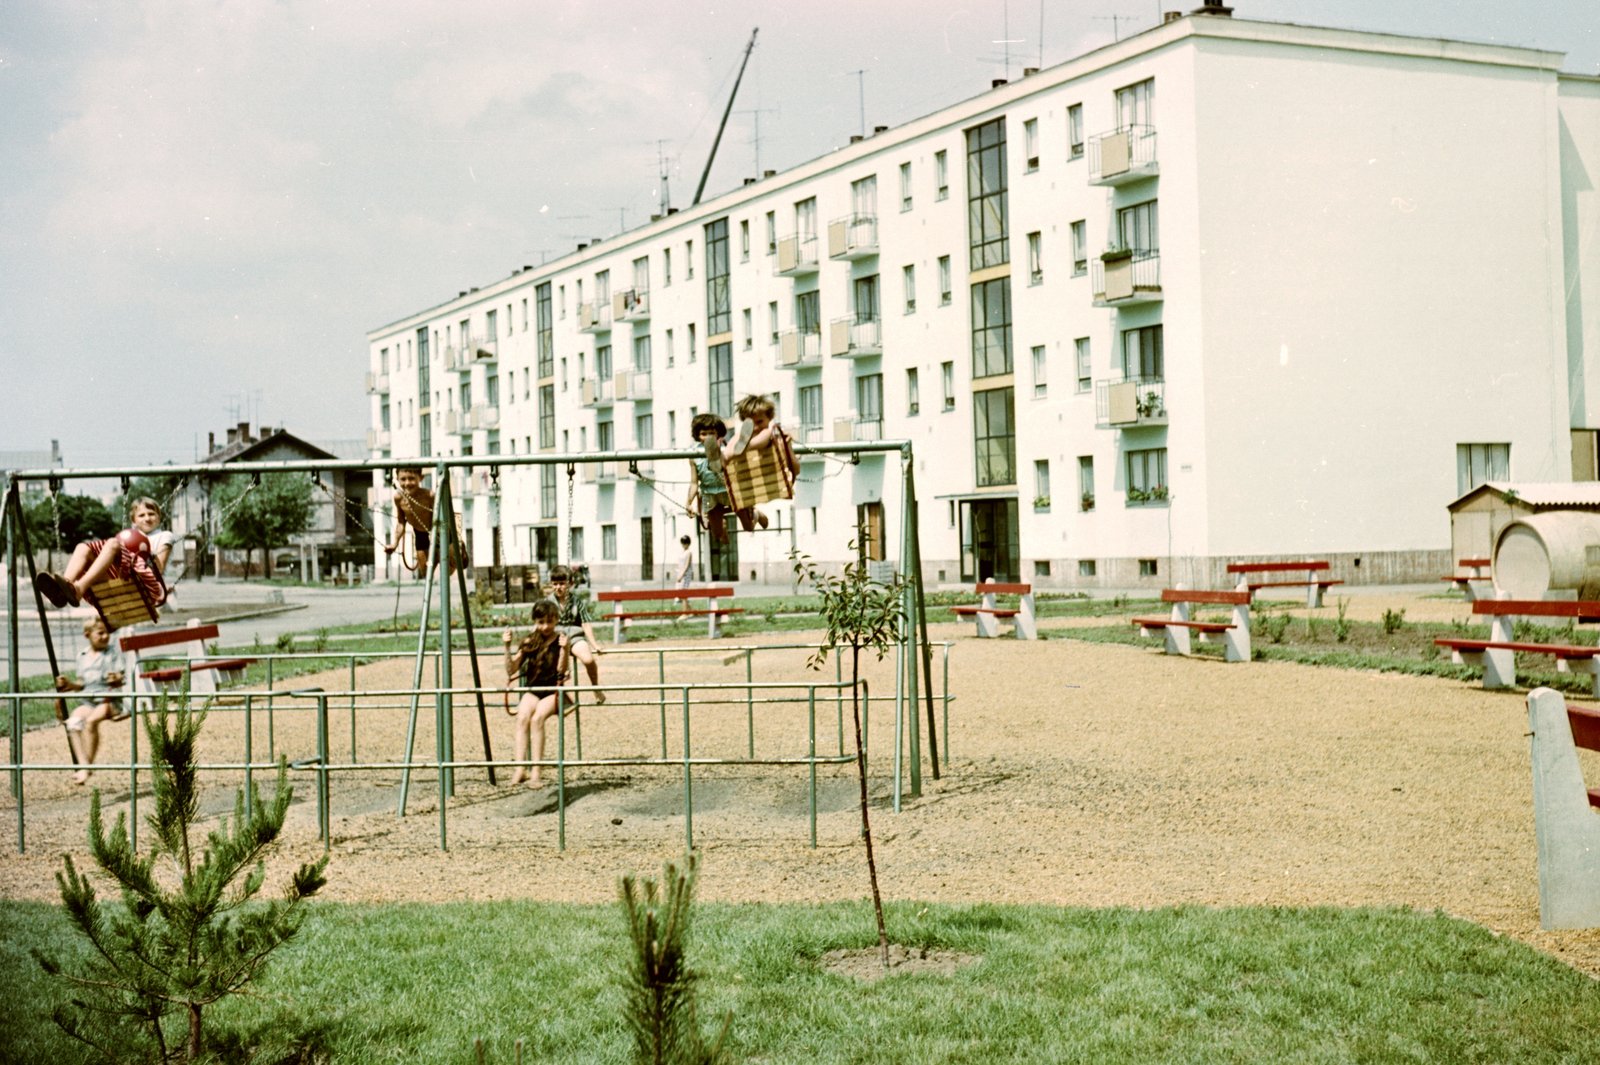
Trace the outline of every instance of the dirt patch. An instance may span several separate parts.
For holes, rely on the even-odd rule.
[[[1410,906],[1471,919],[1600,975],[1600,930],[1543,933],[1538,927],[1538,888],[1525,701],[1517,691],[1488,692],[1458,680],[1262,662],[1170,657],[1141,647],[1068,641],[974,640],[970,625],[933,625],[934,639],[952,638],[949,762],[893,809],[894,721],[887,701],[873,703],[870,718],[872,815],[883,895],[892,900],[1092,906]],[[554,789],[510,789],[505,767],[491,785],[483,768],[461,769],[442,812],[437,769],[414,769],[400,818],[401,772],[385,765],[404,756],[410,701],[359,693],[351,710],[347,670],[292,680],[294,688],[327,687],[329,755],[379,767],[330,773],[330,900],[379,902],[510,899],[607,903],[623,872],[652,873],[682,854],[689,828],[683,799],[692,788],[694,845],[704,853],[699,895],[707,901],[818,902],[862,899],[868,892],[852,764],[818,766],[816,846],[811,845],[811,775],[804,766],[759,764],[806,753],[814,711],[818,754],[839,755],[849,745],[849,710],[819,688],[813,705],[804,684],[834,677],[806,670],[803,648],[755,654],[750,677],[793,684],[797,701],[765,704],[732,687],[716,702],[695,702],[687,722],[694,754],[754,760],[725,766],[682,766],[685,720],[680,698],[613,689],[612,702],[567,720],[567,750],[600,760],[648,753],[662,765],[569,767],[563,827]],[[26,853],[15,852],[16,797],[0,788],[0,897],[53,899],[63,851],[86,867],[86,790],[73,788],[59,727],[26,734],[24,757],[62,770],[26,774]],[[656,660],[657,644],[601,659],[606,683],[744,682],[747,665],[724,643],[684,641],[695,653]],[[249,725],[255,759],[316,755],[316,701],[279,696],[271,721],[257,702]],[[319,855],[314,773],[296,770],[283,851],[271,863],[270,880]],[[241,706],[215,712],[202,739],[207,760],[240,762],[247,730]],[[457,697],[453,741],[458,759],[480,758],[484,748],[474,700]],[[239,771],[208,772],[204,829],[230,813]],[[363,690],[408,687],[413,665],[402,661],[360,667]],[[108,822],[131,808],[128,773],[100,771]],[[486,719],[495,756],[509,754],[511,720],[491,698]],[[426,698],[416,719],[416,755],[433,758],[435,709]],[[875,698],[895,691],[894,661],[864,661]],[[106,728],[101,760],[127,761],[127,725]],[[1591,783],[1600,781],[1600,755],[1580,752]],[[151,811],[147,775],[139,778],[138,817]],[[775,633],[767,643],[796,643],[796,633]],[[455,677],[471,676],[464,654],[456,659]]]
[[[828,952],[819,959],[820,967],[827,972],[853,979],[862,984],[873,984],[886,977],[905,975],[924,975],[949,976],[962,968],[982,962],[982,956],[968,953],[910,948],[891,943],[888,948],[888,966],[884,965],[884,954],[881,948],[838,950]]]

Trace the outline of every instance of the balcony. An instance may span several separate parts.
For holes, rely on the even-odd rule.
[[[797,441],[804,444],[816,444],[826,442],[827,427],[822,424],[802,424],[796,437]],[[804,452],[799,457],[801,461],[812,460],[820,460],[825,457],[812,452]]]
[[[445,370],[452,370],[461,368],[457,350],[454,346],[446,346],[443,350],[443,361]]]
[[[452,434],[461,431],[459,427],[461,423],[458,411],[452,409],[443,412],[443,431],[448,434]]]
[[[652,380],[650,372],[635,370],[616,374],[613,380],[615,401],[648,401],[652,399]]]
[[[835,418],[833,422],[833,442],[874,441],[882,439],[882,418],[871,420],[862,420],[853,414],[846,417]]]
[[[875,256],[879,254],[877,223],[876,216],[849,216],[828,223],[828,242],[830,259],[851,261]]]
[[[473,359],[482,360],[493,360],[498,358],[498,340],[491,338],[473,338],[470,344],[466,346],[471,353]]]
[[[798,370],[819,367],[821,363],[821,340],[820,331],[813,329],[793,329],[780,334],[779,351],[779,368],[783,369]]]
[[[366,376],[366,391],[370,394],[386,394],[390,392],[390,378],[388,374],[375,374],[369,372]]]
[[[592,408],[611,407],[615,401],[614,380],[610,377],[601,378],[595,377],[586,377],[580,381],[580,403],[582,407]]]
[[[590,484],[614,484],[616,480],[616,463],[608,462],[588,462],[582,464],[584,482]]]
[[[389,448],[391,444],[391,430],[380,430],[368,429],[366,436],[366,444],[369,451]]]
[[[1158,251],[1129,253],[1113,250],[1106,253],[1098,260],[1091,260],[1091,284],[1094,307],[1129,306],[1161,301],[1163,297],[1160,276]]]
[[[860,319],[853,317],[834,319],[830,324],[829,343],[829,355],[836,358],[863,358],[882,355],[881,327],[879,318]]]
[[[1164,398],[1164,379],[1157,377],[1128,378],[1097,381],[1095,390],[1096,428],[1126,429],[1163,426],[1169,424]]]
[[[650,303],[648,290],[635,290],[614,294],[613,299],[613,316],[615,321],[647,321],[650,317]]]
[[[612,308],[609,300],[580,303],[578,307],[579,331],[592,334],[610,331],[612,327]]]
[[[806,237],[794,236],[778,240],[775,276],[784,277],[795,277],[815,274],[819,271],[818,256],[818,242],[815,236]]]
[[[475,406],[469,412],[467,423],[469,429],[474,430],[479,429],[490,430],[498,428],[499,420],[499,410],[497,406]]]
[[[1088,184],[1098,186],[1115,186],[1157,176],[1156,133],[1152,126],[1136,125],[1090,137],[1087,148]]]

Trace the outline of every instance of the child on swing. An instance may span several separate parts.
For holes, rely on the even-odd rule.
[[[39,592],[56,607],[77,606],[92,587],[110,579],[134,580],[141,588],[152,609],[166,602],[168,588],[161,577],[171,552],[173,535],[159,528],[163,519],[161,508],[153,499],[145,497],[133,501],[130,511],[131,528],[123,530],[115,538],[89,540],[77,545],[63,573],[39,572],[34,582]]]
[[[556,631],[560,610],[552,600],[541,600],[532,607],[533,631],[513,649],[514,633],[509,627],[504,633],[506,683],[508,690],[519,683],[524,692],[514,710],[507,706],[508,712],[515,715],[513,761],[519,763],[511,782],[514,786],[526,782],[531,788],[540,785],[540,766],[534,765],[530,770],[520,764],[528,759],[531,731],[536,728],[538,737],[533,761],[543,761],[545,749],[545,721],[561,707],[559,689],[565,680],[569,659],[568,639]]]
[[[393,542],[385,545],[385,555],[391,555],[402,546],[407,528],[413,530],[415,541],[415,564],[412,568],[421,580],[426,577],[430,546],[430,537],[434,515],[435,498],[432,492],[422,487],[422,472],[420,467],[406,467],[397,469],[395,474],[397,489],[393,497],[395,512],[395,526]],[[454,575],[453,551],[447,575]]]
[[[55,677],[55,689],[60,692],[80,692],[79,704],[66,719],[65,726],[83,767],[73,776],[73,784],[79,787],[88,781],[99,744],[99,724],[104,721],[120,719],[122,701],[109,694],[122,688],[125,676],[125,663],[123,652],[110,648],[111,634],[104,621],[97,616],[84,620],[83,632],[88,644],[77,656],[77,682],[63,675]]]
[[[740,422],[732,440],[722,440],[726,432],[724,424],[713,415],[699,415],[691,425],[697,439],[706,451],[706,460],[695,459],[695,487],[692,491],[690,509],[694,510],[694,497],[698,495],[702,505],[709,508],[705,513],[713,535],[721,543],[727,543],[725,514],[731,507],[725,476],[724,464],[747,452],[760,452],[784,438],[783,430],[775,421],[776,408],[770,397],[749,393],[735,407]],[[769,527],[769,518],[757,507],[746,507],[735,511],[745,531]],[[790,451],[786,460],[792,476],[798,474],[798,461]]]
[[[599,689],[597,655],[602,652],[592,628],[592,618],[587,603],[572,592],[572,572],[568,567],[559,565],[552,569],[550,578],[552,595],[542,602],[553,604],[558,613],[555,630],[565,638],[570,652],[585,668],[594,691],[594,702],[598,705],[606,703],[605,693]]]

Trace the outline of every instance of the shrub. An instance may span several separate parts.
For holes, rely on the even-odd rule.
[[[1399,631],[1403,624],[1405,612],[1404,608],[1398,611],[1385,609],[1382,622],[1384,633],[1391,635]]]
[[[1263,622],[1267,636],[1274,643],[1282,643],[1292,617],[1286,612],[1274,616],[1264,617]]]
[[[1337,643],[1347,642],[1350,634],[1350,623],[1346,617],[1348,602],[1341,596],[1337,601],[1337,618],[1335,622],[1335,635]]]

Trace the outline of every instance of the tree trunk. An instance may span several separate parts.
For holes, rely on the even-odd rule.
[[[200,1003],[190,1002],[187,1007],[189,1026],[184,1060],[191,1063],[201,1061],[201,1054],[202,1018]]]
[[[884,966],[888,969],[889,961],[887,936],[876,871],[868,811],[868,786],[859,698],[859,645],[852,644],[852,706],[855,732],[861,811],[869,875]]]

